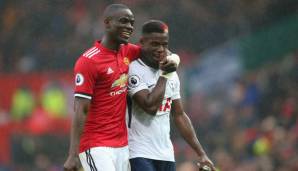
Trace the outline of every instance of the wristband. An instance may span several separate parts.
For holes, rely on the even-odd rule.
[[[165,78],[168,79],[172,76],[174,72],[168,73],[163,72],[165,71],[160,70],[160,76]]]

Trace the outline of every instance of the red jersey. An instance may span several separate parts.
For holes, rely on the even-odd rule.
[[[127,90],[128,66],[130,62],[138,57],[140,52],[140,47],[132,44],[121,45],[119,51],[110,50],[102,46],[100,42],[96,42],[94,46],[85,52],[76,62],[74,71],[75,75],[75,97],[79,97],[91,99],[90,107],[86,119],[85,125],[80,140],[80,147],[79,151],[82,152],[92,147],[104,146],[111,147],[122,147],[128,145],[127,135],[127,131],[125,119]]]

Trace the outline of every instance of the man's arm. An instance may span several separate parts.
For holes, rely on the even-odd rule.
[[[162,62],[161,62],[159,66],[162,71],[162,73],[157,82],[151,93],[148,89],[144,89],[137,92],[132,97],[135,102],[147,113],[153,115],[155,115],[157,112],[162,103],[164,97],[166,86],[166,82],[169,77],[171,77],[170,74],[173,74],[177,69],[178,65],[180,61],[179,56],[175,54],[168,56],[166,61]],[[173,58],[177,59],[175,60],[171,59]]]
[[[198,156],[199,163],[201,168],[205,165],[207,165],[213,170],[215,170],[214,166],[210,159],[207,156],[196,135],[195,131],[191,122],[189,118],[186,114],[183,109],[182,104],[180,99],[175,99],[177,100],[173,100],[172,107],[171,111],[174,119],[174,122],[180,133],[184,139],[192,148],[196,153]]]
[[[148,89],[144,89],[137,92],[133,95],[133,99],[137,104],[139,106],[145,111],[150,114],[154,116],[157,112],[162,102],[164,97],[167,79],[161,76],[160,76],[155,86],[151,92],[150,93]]]
[[[74,111],[75,113],[72,122],[71,132],[70,139],[70,145],[68,157],[65,163],[64,164],[64,170],[66,171],[70,170],[74,170],[78,169],[78,158],[77,158],[79,147],[80,137],[82,133],[84,126],[86,118],[89,108],[90,104],[90,100],[88,99],[77,97],[75,97],[74,104]]]

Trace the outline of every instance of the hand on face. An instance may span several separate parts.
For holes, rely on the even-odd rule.
[[[166,59],[164,61],[160,61],[159,63],[159,67],[164,73],[165,71],[165,74],[173,72],[177,70],[178,66],[176,62],[172,60]]]
[[[168,50],[168,55],[164,60],[159,63],[159,65],[160,69],[164,71],[166,73],[168,73],[176,71],[179,65],[180,61],[180,59],[178,55],[176,54],[171,54]]]

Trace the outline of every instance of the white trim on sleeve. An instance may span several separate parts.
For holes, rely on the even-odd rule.
[[[90,99],[91,101],[92,97],[87,95],[75,93],[74,96],[75,97],[80,97],[88,99]]]

